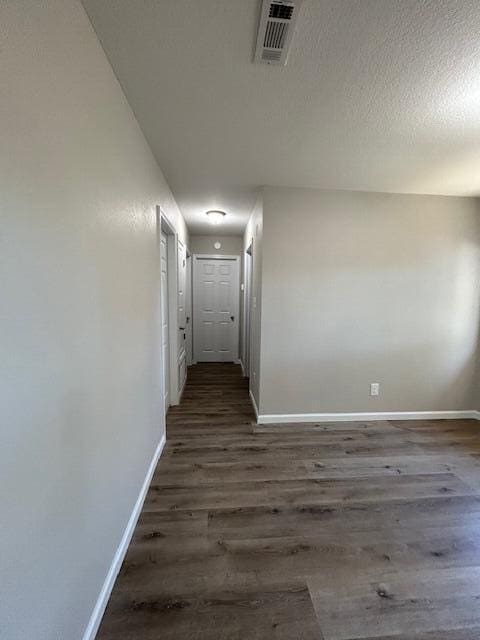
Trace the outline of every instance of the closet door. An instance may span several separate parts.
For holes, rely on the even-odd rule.
[[[238,258],[209,258],[195,255],[194,273],[194,360],[198,362],[232,362],[238,358],[238,337],[239,271]]]
[[[169,318],[168,295],[168,248],[167,237],[162,231],[161,236],[161,311],[162,333],[162,371],[164,399],[164,408],[166,412],[170,403],[170,377],[169,372],[170,366],[169,343]]]
[[[177,268],[178,316],[178,384],[179,393],[183,388],[187,376],[186,356],[186,272],[187,268],[186,261],[186,247],[179,239],[177,251]]]

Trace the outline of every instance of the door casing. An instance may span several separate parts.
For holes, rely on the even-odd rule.
[[[162,393],[164,405],[164,412],[166,414],[170,405],[170,390],[171,386],[170,379],[170,331],[169,327],[168,278],[168,235],[161,229],[160,248],[160,270],[161,272],[160,285],[161,290],[160,295],[161,309],[160,313],[161,327],[161,350],[162,364],[161,368],[162,372]]]
[[[244,295],[243,299],[244,303],[243,308],[243,328],[242,345],[243,349],[242,358],[243,369],[245,377],[250,377],[250,346],[251,324],[251,307],[252,285],[252,267],[253,263],[252,248],[251,244],[248,249],[244,252]]]
[[[178,328],[177,337],[177,370],[178,392],[178,402],[183,392],[187,376],[187,344],[186,335],[187,329],[186,316],[187,294],[187,249],[184,243],[179,239],[177,239],[177,299],[176,303],[177,313],[177,324]]]
[[[181,394],[179,386],[178,356],[179,342],[178,337],[179,333],[178,310],[178,235],[175,228],[161,208],[157,205],[157,217],[159,252],[162,232],[167,236],[168,284],[168,314],[169,336],[169,356],[170,406],[179,404]],[[161,321],[161,302],[162,296],[159,288],[160,300],[160,323]],[[164,392],[162,383],[162,398]],[[159,286],[161,286],[161,277]]]
[[[187,251],[187,260],[186,283],[186,299],[185,303],[186,313],[186,346],[187,366],[190,366],[193,362],[193,320],[192,313],[193,309],[192,290],[192,255]]]
[[[239,318],[240,286],[240,256],[236,255],[193,254],[192,282],[193,318],[193,358],[194,364],[197,362],[196,357],[195,332],[196,323],[198,320],[196,310],[197,306],[196,301],[196,270],[198,267],[198,262],[202,260],[213,260],[235,262],[236,266],[235,295],[234,299],[235,303],[234,313],[236,326],[235,328],[236,334],[232,361],[239,363],[239,329],[240,325]]]

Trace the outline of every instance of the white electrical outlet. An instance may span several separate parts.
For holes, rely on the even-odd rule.
[[[378,383],[371,383],[370,388],[370,395],[373,396],[378,396],[380,391],[380,384]]]

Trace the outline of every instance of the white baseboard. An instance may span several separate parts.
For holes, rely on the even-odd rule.
[[[304,423],[322,422],[361,421],[396,420],[461,419],[473,419],[480,420],[480,412],[475,410],[445,411],[390,412],[340,413],[296,414],[267,414],[259,415],[254,403],[257,415],[258,424]],[[250,391],[252,402],[254,402],[253,396]]]
[[[143,483],[119,545],[116,551],[111,564],[83,637],[83,640],[94,640],[97,633],[117,576],[119,572],[138,521],[148,489],[156,467],[164,447],[166,438],[164,434],[155,452]]]
[[[245,368],[242,360],[240,359],[238,359],[237,363],[240,364],[242,372],[242,376],[245,377],[246,377]]]
[[[250,388],[249,393],[250,399],[254,410],[257,422],[259,422],[259,414],[258,409],[255,398],[251,389]]]

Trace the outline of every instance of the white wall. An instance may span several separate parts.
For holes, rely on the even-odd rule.
[[[191,235],[189,248],[192,254],[196,253],[201,254],[228,255],[241,255],[243,248],[243,241],[242,236],[227,236],[205,235]],[[216,250],[214,246],[215,242],[221,242],[221,248]]]
[[[252,245],[251,305],[250,338],[250,378],[249,385],[258,408],[260,397],[260,361],[261,339],[262,297],[262,253],[263,231],[263,199],[261,195],[257,201],[246,227],[244,238],[244,252]],[[241,310],[242,326],[239,334],[243,337],[243,324],[245,320],[243,312],[244,304],[242,300]],[[242,281],[246,280],[243,274]],[[241,352],[243,354],[243,343]]]
[[[161,418],[158,263],[155,205],[162,205],[184,239],[187,231],[168,187],[157,166],[79,2],[72,0],[25,0],[0,4],[0,142],[0,232],[1,342],[0,375],[2,409],[0,459],[0,636],[6,640],[80,640],[155,451],[165,429]]]
[[[294,189],[267,188],[264,192],[264,214],[260,410],[261,414],[441,410],[474,409],[473,387],[479,320],[480,279],[479,206],[476,199]],[[381,394],[377,398],[369,396],[371,381],[381,383]]]

